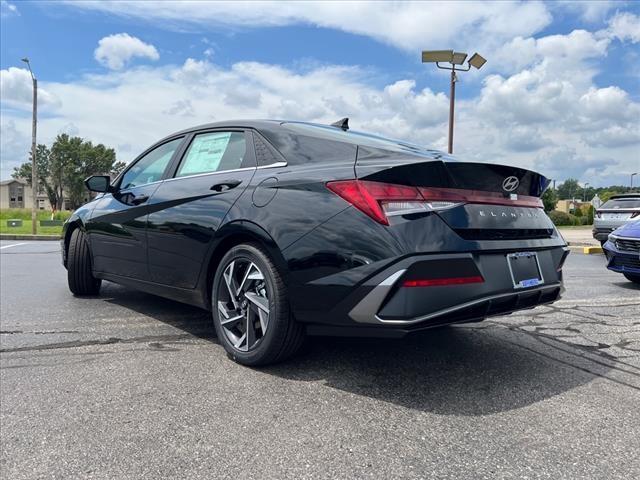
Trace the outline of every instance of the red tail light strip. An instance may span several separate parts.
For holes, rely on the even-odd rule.
[[[361,180],[328,181],[326,187],[381,224],[389,225],[388,219],[382,206],[382,202],[441,202],[487,204],[539,208],[543,206],[541,199],[533,196],[504,197],[503,193],[449,188],[430,188],[416,187]]]
[[[483,276],[470,276],[466,277],[454,277],[450,278],[428,279],[407,280],[401,285],[404,287],[423,287],[438,286],[459,285],[477,283],[483,283],[484,281]]]
[[[532,196],[517,195],[517,198],[505,197],[502,193],[494,192],[471,190],[448,188],[417,188],[426,200],[455,201],[453,202],[475,203],[525,207],[542,208],[543,204],[540,198]]]

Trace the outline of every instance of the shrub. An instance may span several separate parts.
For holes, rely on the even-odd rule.
[[[576,226],[585,224],[582,220],[588,217],[580,217],[560,211],[552,211],[548,213],[555,226],[570,226],[574,225]]]

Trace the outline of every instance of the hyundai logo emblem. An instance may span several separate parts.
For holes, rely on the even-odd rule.
[[[519,187],[519,179],[514,176],[510,176],[505,178],[502,184],[502,188],[507,192],[511,192],[515,190]]]

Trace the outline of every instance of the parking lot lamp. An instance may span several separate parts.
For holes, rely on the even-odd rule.
[[[587,187],[589,184],[587,181],[584,185],[583,190],[583,202],[585,201],[586,197],[586,191]]]
[[[33,73],[30,64],[29,59],[25,57],[21,60],[27,64],[32,79],[33,91],[32,122],[32,143],[31,147],[32,165],[32,180],[31,184],[32,188],[32,209],[31,213],[32,225],[32,234],[36,236],[37,230],[37,204],[38,188],[36,154],[36,143],[37,121],[37,80]]]
[[[637,172],[633,173],[631,173],[630,178],[630,187],[632,190],[633,186],[633,177],[639,173]]]
[[[454,108],[455,98],[455,84],[457,80],[457,76],[456,72],[463,71],[469,71],[472,67],[479,69],[486,63],[486,59],[475,52],[467,62],[466,68],[460,66],[464,64],[467,57],[467,53],[459,52],[455,52],[452,50],[438,50],[428,51],[422,51],[422,63],[435,63],[438,68],[451,71],[450,80],[450,96],[449,119],[448,146],[448,153],[452,155],[453,151]],[[443,67],[442,63],[450,65]]]

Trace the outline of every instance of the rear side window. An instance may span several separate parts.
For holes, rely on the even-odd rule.
[[[636,208],[640,208],[640,198],[618,198],[616,199],[611,199],[604,203],[600,208],[605,209],[621,209]]]
[[[241,168],[246,155],[246,141],[244,132],[210,132],[196,135],[193,139],[179,167],[176,177],[230,170]]]

